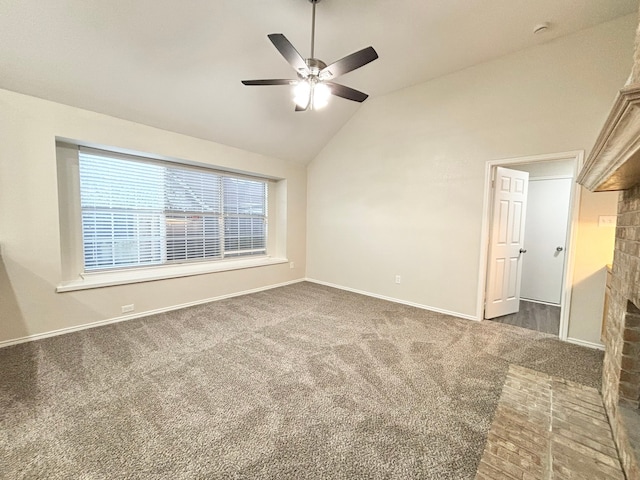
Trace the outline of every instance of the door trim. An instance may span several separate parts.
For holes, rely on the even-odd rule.
[[[484,309],[486,290],[486,283],[491,215],[491,184],[494,168],[498,166],[512,167],[516,164],[568,160],[574,160],[574,181],[582,167],[584,160],[584,150],[571,151],[522,157],[509,158],[487,161],[485,165],[485,178],[482,221],[480,248],[480,257],[476,313],[476,318],[481,322],[484,318]],[[580,185],[574,182],[571,194],[567,243],[567,255],[565,259],[565,264],[563,284],[563,292],[561,300],[561,313],[559,333],[559,338],[564,341],[568,339],[569,319],[572,289],[572,279],[575,261],[575,239],[577,230],[581,190]]]

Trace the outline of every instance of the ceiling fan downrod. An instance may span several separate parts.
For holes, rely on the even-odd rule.
[[[312,19],[311,42],[311,53],[310,57],[315,59],[315,52],[314,54],[315,46],[315,34],[316,12],[316,5],[321,0],[309,0],[310,3],[312,3]]]

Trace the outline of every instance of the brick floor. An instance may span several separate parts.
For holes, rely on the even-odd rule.
[[[520,367],[511,365],[508,373],[475,480],[573,480],[578,479],[601,480],[625,480],[600,394],[595,389]]]

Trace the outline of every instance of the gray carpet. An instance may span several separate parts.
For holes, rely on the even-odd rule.
[[[309,283],[300,284],[21,345],[0,349],[0,478],[13,479],[473,479],[509,365],[515,364],[599,388],[602,353],[563,343],[545,334],[496,323],[467,321]]]

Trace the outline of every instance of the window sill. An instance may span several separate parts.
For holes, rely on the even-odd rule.
[[[108,272],[82,274],[79,279],[63,282],[57,286],[56,291],[58,293],[81,290],[137,283],[183,277],[265,266],[287,263],[289,259],[283,258],[261,257],[260,258],[227,260],[215,262],[164,266]]]

